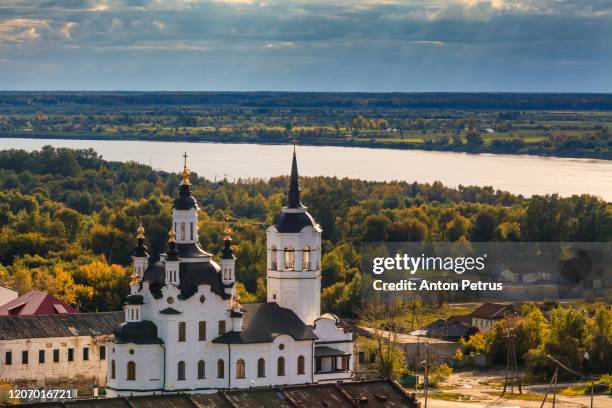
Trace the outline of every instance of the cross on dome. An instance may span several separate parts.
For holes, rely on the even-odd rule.
[[[187,158],[188,156],[186,152],[185,152],[183,156],[184,160],[184,167],[181,173],[182,181],[181,180],[181,185],[191,185],[189,178],[190,176],[190,172],[187,167]]]

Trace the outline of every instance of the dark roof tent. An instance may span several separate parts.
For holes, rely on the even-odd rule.
[[[292,310],[280,307],[277,303],[246,303],[242,305],[243,318],[242,331],[240,332],[230,331],[212,341],[215,343],[224,343],[235,344],[271,342],[280,335],[288,335],[297,340],[316,340],[317,336],[310,327],[306,325]]]
[[[317,225],[312,216],[306,211],[302,212],[283,212],[279,213],[274,221],[274,225],[279,233],[298,233],[308,226],[315,228]]]
[[[116,327],[114,331],[115,338],[113,342],[120,344],[130,343],[139,344],[162,344],[163,342],[158,336],[158,331],[156,326],[153,322],[146,320],[138,322],[125,322]]]
[[[219,265],[212,261],[206,261],[202,262],[187,262],[179,264],[179,276],[180,280],[179,289],[181,290],[180,299],[187,299],[197,292],[199,285],[207,284],[211,287],[211,291],[226,299],[230,297],[224,291],[225,286],[222,282],[221,277],[219,273],[220,269]],[[143,276],[143,281],[148,281],[150,284],[150,290],[156,299],[161,295],[160,288],[164,286],[165,276],[165,263],[158,261],[149,265]]]

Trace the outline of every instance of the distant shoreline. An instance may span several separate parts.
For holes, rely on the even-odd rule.
[[[475,146],[463,145],[459,146],[447,145],[443,146],[433,145],[425,146],[421,143],[401,142],[388,143],[367,139],[336,140],[332,139],[318,140],[308,140],[299,137],[297,141],[299,145],[312,146],[348,147],[382,149],[428,151],[457,153],[506,155],[519,156],[524,155],[541,157],[587,159],[606,160],[612,160],[612,151],[604,152],[597,154],[593,152],[553,152],[531,151],[498,151],[487,146]],[[153,142],[212,143],[235,144],[280,145],[287,145],[291,142],[261,140],[255,137],[226,135],[220,138],[201,135],[181,136],[173,136],[163,135],[152,137],[148,135],[126,134],[118,135],[107,135],[92,133],[69,134],[37,133],[16,133],[4,132],[0,135],[0,139],[16,138],[20,139],[85,140],[114,141],[148,141]]]

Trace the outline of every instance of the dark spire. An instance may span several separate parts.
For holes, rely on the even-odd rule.
[[[304,208],[300,200],[300,187],[298,171],[296,154],[295,149],[295,143],[293,155],[291,172],[289,185],[288,200],[287,208]]]

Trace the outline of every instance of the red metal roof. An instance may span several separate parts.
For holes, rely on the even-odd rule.
[[[59,314],[78,313],[78,310],[44,291],[33,290],[1,306],[0,307],[0,316],[5,315],[40,315]]]

